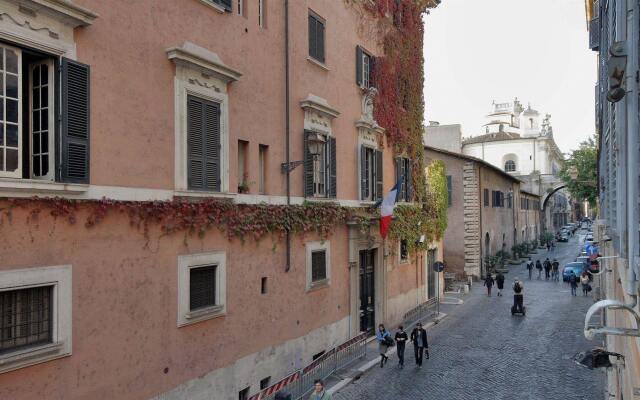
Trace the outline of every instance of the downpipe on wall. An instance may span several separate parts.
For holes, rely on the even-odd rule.
[[[284,0],[285,28],[285,137],[285,143],[286,162],[288,166],[290,162],[290,87],[289,76],[290,72],[289,59],[289,0]],[[285,272],[289,272],[291,265],[291,237],[290,230],[286,229],[286,261]],[[290,205],[291,201],[290,182],[290,176],[291,170],[287,167],[286,176],[286,189],[287,205]]]

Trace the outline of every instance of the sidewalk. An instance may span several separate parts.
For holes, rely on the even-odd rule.
[[[354,381],[358,380],[368,371],[375,367],[379,367],[380,357],[378,350],[378,344],[374,336],[367,340],[366,354],[364,358],[356,361],[344,369],[339,370],[326,379],[326,386],[329,393],[333,394]],[[439,314],[434,313],[420,321],[428,332],[435,325],[445,318],[453,308],[457,307],[463,303],[464,293],[453,293],[447,292],[441,300]],[[395,368],[398,360],[396,356],[397,348],[395,345],[386,353],[390,360],[384,368]],[[413,357],[413,348],[409,343],[405,352],[405,364],[411,364]],[[415,324],[403,327],[409,335]],[[393,337],[397,329],[397,325],[388,330]]]

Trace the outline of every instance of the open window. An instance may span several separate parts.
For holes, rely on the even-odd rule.
[[[59,59],[31,49],[16,47],[0,42],[0,177],[49,181],[88,183],[89,179],[89,66],[64,58]],[[60,115],[61,125],[56,123]]]

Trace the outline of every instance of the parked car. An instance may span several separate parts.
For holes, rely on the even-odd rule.
[[[585,243],[589,241],[592,242],[593,242],[593,235],[592,233],[588,233],[585,237],[584,242],[585,240]]]
[[[558,238],[558,241],[561,242],[568,242],[569,240],[569,233],[565,231],[563,232],[562,232]]]
[[[572,274],[579,280],[582,273],[587,269],[587,265],[582,262],[572,262],[565,265],[562,271],[562,275],[563,281],[568,282],[571,275]]]

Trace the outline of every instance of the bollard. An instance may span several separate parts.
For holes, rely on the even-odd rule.
[[[468,294],[470,289],[469,288],[469,284],[465,284],[464,287],[464,294]]]

